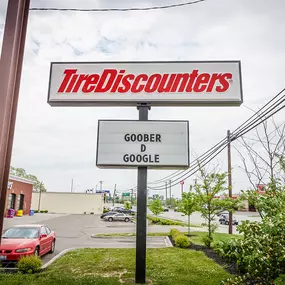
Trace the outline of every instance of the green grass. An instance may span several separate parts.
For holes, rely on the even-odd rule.
[[[214,243],[220,241],[226,241],[235,238],[241,238],[241,235],[237,235],[233,234],[231,235],[224,233],[213,233]],[[190,241],[195,244],[200,245],[204,245],[203,241],[203,237],[204,237],[208,234],[205,232],[190,232],[190,235],[196,235],[192,237],[190,237]]]
[[[0,274],[0,284],[19,285],[94,285],[115,285],[124,284],[129,285],[134,284],[135,264],[135,249],[80,249],[66,254],[49,267],[46,271],[36,275],[29,275],[11,274],[13,275]],[[220,284],[222,280],[230,276],[227,272],[213,261],[205,256],[202,252],[186,250],[177,248],[165,248],[161,249],[147,249],[147,276],[148,284],[159,285],[171,285],[175,284],[184,285],[216,285]]]
[[[237,238],[241,238],[241,236],[239,235],[233,235],[235,234],[230,235],[225,233],[216,233],[212,236],[214,237],[214,242],[222,241],[226,241],[230,239]],[[190,232],[191,235],[195,235],[190,238],[190,241],[195,244],[200,245],[204,245],[202,240],[204,236],[208,233],[204,232],[199,232],[195,231],[197,232]],[[109,234],[98,234],[95,236],[102,237],[120,237],[131,236],[135,236],[135,233],[113,233]],[[166,236],[170,234],[168,233],[164,232],[166,233],[149,233],[146,235],[151,236]],[[182,232],[185,234],[187,234],[187,232]]]

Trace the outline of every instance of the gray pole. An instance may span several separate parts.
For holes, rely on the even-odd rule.
[[[170,208],[172,206],[172,202],[171,189],[171,180],[169,180],[169,185],[170,199]]]
[[[231,135],[230,130],[227,131],[228,145],[228,183],[229,197],[232,198],[232,177],[231,160]],[[229,211],[229,229],[228,227],[229,234],[232,234],[233,227],[232,226],[233,218],[232,211]]]
[[[116,186],[116,183],[114,187],[113,198],[113,207],[115,202]]]
[[[165,205],[167,206],[167,180],[165,183],[165,189],[166,193],[165,200],[166,201]]]
[[[71,186],[71,192],[73,192],[73,179],[72,177]]]
[[[40,184],[39,200],[38,203],[38,212],[40,212],[41,197],[42,191],[42,181]]]
[[[137,212],[136,235],[136,268],[135,279],[136,283],[141,284],[145,284],[146,278],[146,220],[147,198],[147,167],[141,165],[138,169],[138,173],[137,202]],[[139,121],[148,121],[148,114],[149,106],[145,104],[141,104],[138,108],[139,112]]]

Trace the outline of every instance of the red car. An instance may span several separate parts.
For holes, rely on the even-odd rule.
[[[0,261],[3,265],[9,263],[17,262],[21,257],[29,255],[42,256],[47,253],[52,253],[55,249],[55,245],[56,237],[55,232],[51,231],[47,226],[41,225],[18,225],[20,226],[15,226],[8,229],[3,233],[0,246]]]

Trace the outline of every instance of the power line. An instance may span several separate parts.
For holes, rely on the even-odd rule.
[[[275,109],[282,103],[284,102],[285,95],[278,99],[277,102],[271,103],[275,100],[285,91],[285,87],[267,103],[257,112],[253,115],[235,130],[231,135],[231,139],[232,141],[243,135],[251,130],[278,112],[285,107],[285,105],[276,110],[275,112],[271,113]],[[209,156],[208,151],[197,159],[196,166],[198,162],[199,169],[192,173],[191,172],[193,168],[196,168],[195,164],[191,169],[189,169],[182,175],[177,179],[173,181],[179,180],[179,182],[172,186],[178,185],[183,176],[183,180],[188,178],[194,174],[200,169],[201,165],[201,161],[199,161],[203,156],[207,155],[203,160],[204,164],[205,165],[213,159],[226,147],[227,143],[226,137],[216,145],[217,149],[216,147]],[[153,190],[164,190],[164,185],[151,188]],[[263,111],[263,115],[258,115],[261,111]],[[266,116],[262,121],[261,118],[265,116]],[[217,151],[218,153],[214,155]],[[211,158],[212,154],[214,156]],[[213,149],[214,147],[210,148]],[[188,175],[190,173],[192,174]]]
[[[143,11],[158,10],[174,8],[182,7],[200,3],[207,1],[205,0],[198,0],[194,1],[169,5],[157,6],[148,7],[126,8],[96,8],[92,9],[72,8],[54,8],[52,7],[48,8],[44,8],[38,7],[30,8],[30,11],[61,11],[82,12],[117,12],[138,11]]]

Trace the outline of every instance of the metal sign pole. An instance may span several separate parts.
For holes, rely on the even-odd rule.
[[[138,175],[137,198],[137,212],[136,235],[136,273],[135,275],[136,283],[141,284],[145,284],[146,270],[146,221],[147,199],[147,167],[143,166],[138,168]],[[148,112],[150,108],[147,104],[142,104],[138,106],[139,114],[139,121],[148,121]]]

